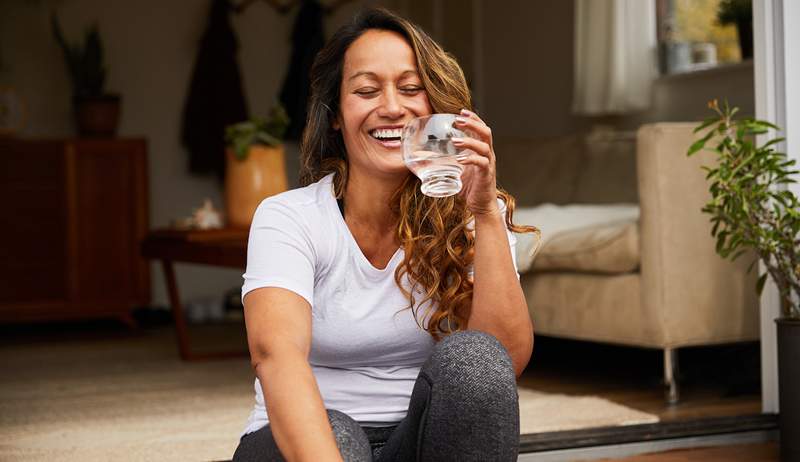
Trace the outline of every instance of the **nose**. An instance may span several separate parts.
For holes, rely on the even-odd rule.
[[[378,116],[393,119],[401,118],[404,114],[405,110],[401,102],[400,98],[396,89],[390,89],[382,93],[381,104],[378,111]]]

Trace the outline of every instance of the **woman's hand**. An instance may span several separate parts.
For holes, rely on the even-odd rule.
[[[472,151],[465,156],[457,158],[464,167],[462,178],[463,187],[460,194],[465,198],[468,209],[476,216],[481,215],[489,215],[499,213],[497,202],[496,183],[496,159],[492,144],[492,138],[491,129],[474,113],[463,108],[455,123],[455,128],[471,133],[475,138],[468,137],[452,139],[454,145],[460,149],[468,149]]]

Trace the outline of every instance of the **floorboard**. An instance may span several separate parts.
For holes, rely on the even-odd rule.
[[[521,385],[545,392],[580,395],[594,395],[658,416],[663,421],[675,421],[714,417],[722,417],[759,414],[761,410],[760,369],[760,355],[758,342],[722,346],[686,348],[679,351],[681,400],[676,406],[665,403],[661,372],[663,366],[662,351],[617,346],[537,336],[532,360],[518,381]]]
[[[617,459],[601,459],[606,462],[732,462],[770,462],[779,460],[779,448],[777,442],[704,448],[675,450],[658,453],[641,455]]]

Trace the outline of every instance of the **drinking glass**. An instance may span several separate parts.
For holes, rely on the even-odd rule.
[[[403,158],[406,165],[421,181],[421,193],[431,197],[446,197],[459,193],[462,187],[461,174],[464,167],[457,161],[459,157],[469,155],[473,151],[463,148],[459,149],[452,142],[452,138],[456,137],[465,138],[472,135],[468,132],[453,127],[457,114],[434,114],[413,119],[406,124],[402,133]]]

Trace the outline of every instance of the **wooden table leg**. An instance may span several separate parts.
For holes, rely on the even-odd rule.
[[[177,337],[178,348],[181,359],[185,361],[249,357],[249,352],[245,350],[204,352],[196,353],[191,351],[190,344],[190,339],[185,315],[179,294],[173,264],[171,260],[162,260],[162,265],[165,276]]]
[[[163,260],[162,265],[165,276],[177,337],[178,347],[181,359],[188,360],[193,359],[189,349],[190,344],[188,331],[185,316],[179,295],[173,264],[171,260]]]
[[[119,315],[120,321],[124,323],[129,329],[134,330],[138,330],[139,328],[138,322],[136,320],[130,312],[126,312]]]

